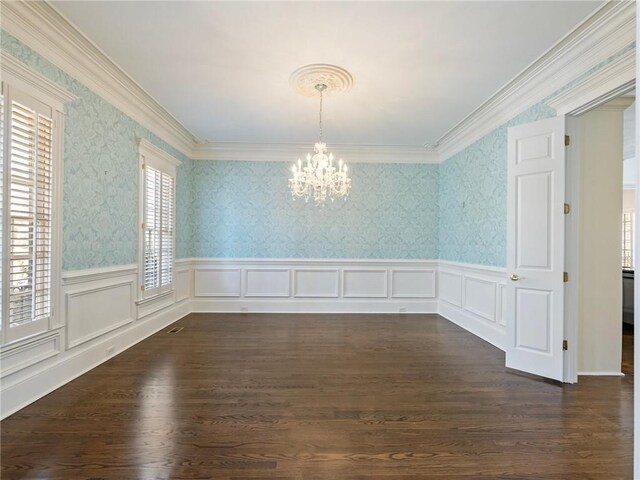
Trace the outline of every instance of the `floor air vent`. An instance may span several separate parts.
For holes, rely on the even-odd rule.
[[[180,332],[185,328],[183,327],[173,327],[166,333],[171,334],[176,334]]]

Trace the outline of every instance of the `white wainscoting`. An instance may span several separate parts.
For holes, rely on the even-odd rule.
[[[506,332],[505,326],[506,298],[505,300],[506,273],[505,269],[500,268],[450,262],[440,260],[439,265],[439,304],[438,313],[444,317],[499,348],[505,350]]]
[[[176,261],[174,289],[153,299],[138,301],[138,273],[135,265],[63,273],[61,327],[0,349],[2,385],[0,415],[4,418],[191,312],[428,313],[438,313],[503,350],[505,339],[505,269],[433,260],[317,260],[267,259],[192,259]]]
[[[194,295],[192,312],[334,312],[375,313],[384,312],[435,313],[437,309],[437,261],[389,260],[351,260],[239,259],[194,258],[188,261],[193,271]]]
[[[143,302],[136,302],[138,279],[137,265],[129,265],[69,272],[64,272],[62,278],[61,327],[50,331],[3,347],[0,351],[1,374],[2,378],[0,416],[4,418],[114,356],[189,313],[191,306],[191,266],[176,262],[175,290]]]

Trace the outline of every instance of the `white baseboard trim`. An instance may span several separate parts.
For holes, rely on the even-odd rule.
[[[626,375],[625,374],[621,372],[617,372],[613,371],[613,372],[604,371],[600,372],[588,371],[586,372],[578,372],[577,376],[608,376],[623,377]]]
[[[98,340],[89,347],[72,352],[59,361],[44,368],[14,384],[2,389],[2,400],[0,408],[0,417],[4,419],[35,401],[101,364],[190,313],[189,306],[186,302],[174,306],[137,323],[115,335],[103,340]],[[113,351],[109,356],[105,356],[105,350],[113,346]]]
[[[485,320],[470,312],[466,311],[443,300],[439,300],[438,312],[441,316],[455,324],[493,345],[503,351],[505,350],[506,338],[506,334],[505,329],[495,325],[490,324]]]

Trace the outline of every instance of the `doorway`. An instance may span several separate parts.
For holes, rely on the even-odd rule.
[[[577,116],[567,116],[567,128],[571,141],[567,164],[567,196],[568,206],[566,256],[570,281],[567,285],[566,334],[576,348],[568,350],[566,380],[575,383],[580,375],[619,376],[633,372],[634,264],[635,194],[635,108],[633,95],[623,94]]]

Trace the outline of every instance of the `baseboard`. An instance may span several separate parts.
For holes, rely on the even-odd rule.
[[[506,343],[506,333],[504,327],[498,324],[492,324],[476,315],[461,308],[450,304],[440,299],[438,307],[438,313],[446,319],[504,351]]]
[[[609,372],[605,371],[601,372],[593,372],[586,371],[588,372],[578,372],[577,375],[580,376],[609,376],[624,377],[625,375],[624,373],[620,372]]]
[[[76,378],[101,364],[190,313],[190,307],[189,302],[182,302],[154,315],[150,316],[115,335],[105,339],[95,341],[88,347],[78,351],[71,352],[57,362],[50,364],[31,375],[14,384],[2,389],[2,400],[0,408],[0,418],[5,418]],[[105,346],[114,347],[111,355],[105,357]]]
[[[273,299],[256,300],[252,299],[233,300],[223,299],[196,299],[191,302],[191,311],[195,313],[231,313],[235,312],[250,313],[384,313],[415,313],[428,314],[437,313],[437,300],[406,301],[382,299],[376,300],[353,300],[337,299],[333,301],[325,299],[321,300],[298,300],[284,299],[280,301]]]

